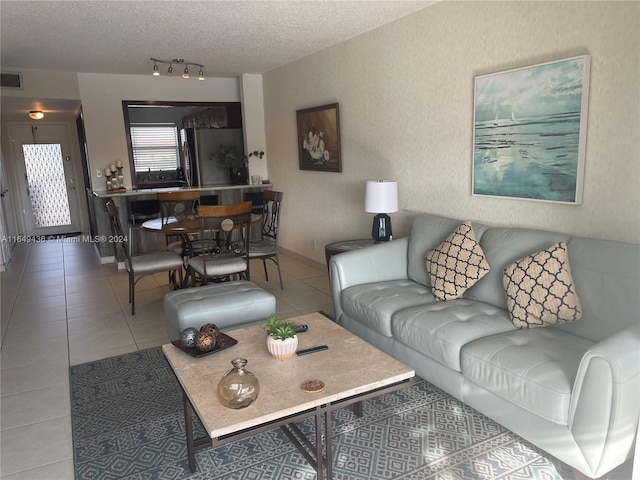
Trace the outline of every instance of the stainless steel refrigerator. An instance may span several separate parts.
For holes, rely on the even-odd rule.
[[[208,186],[230,184],[229,172],[220,166],[212,155],[216,154],[221,144],[227,147],[235,146],[240,152],[244,152],[242,129],[189,128],[181,130],[182,150],[185,178],[190,186]]]

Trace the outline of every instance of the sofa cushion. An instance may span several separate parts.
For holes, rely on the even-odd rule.
[[[440,363],[456,371],[461,371],[460,358],[460,351],[465,344],[488,335],[492,335],[515,330],[514,326],[509,320],[507,312],[490,305],[465,299],[459,299],[446,302],[436,302],[426,305],[408,308],[394,314],[390,324],[394,338],[398,341],[426,355]]]
[[[584,352],[592,346],[593,342],[550,327],[545,329],[523,329],[483,338],[466,345],[462,350],[461,359],[463,375],[474,383],[516,405],[552,422],[562,425],[568,425],[570,400],[575,377]]]
[[[426,286],[431,286],[429,276],[424,261],[426,253],[431,250],[444,241],[444,239],[462,223],[462,220],[448,218],[430,214],[420,214],[413,218],[407,253],[408,268],[407,271],[408,278]],[[476,238],[479,241],[487,227],[483,225],[474,223],[473,226]]]
[[[564,323],[557,328],[594,341],[602,341],[617,332],[639,323],[640,301],[640,245],[615,241],[578,237],[570,239],[568,250],[571,269],[577,291],[580,296],[582,316],[579,322]]]
[[[489,267],[481,247],[477,242],[470,222],[463,223],[454,231],[438,246],[426,254],[425,259],[426,266],[435,298],[439,301],[453,300],[461,296],[467,289],[473,285],[489,271]]]
[[[506,293],[509,312],[514,325],[520,328],[532,328],[541,327],[578,320],[581,316],[580,302],[576,292],[568,261],[567,248],[565,242],[560,242],[540,252],[522,259],[506,267],[503,280]]]
[[[529,229],[507,228],[490,228],[477,238],[483,250],[491,269],[483,278],[465,292],[464,298],[470,298],[502,308],[507,310],[507,302],[502,280],[504,268],[508,265],[526,256],[544,249],[553,244],[560,242],[567,242],[569,237],[565,234]]]
[[[384,336],[391,337],[391,318],[394,313],[405,308],[417,305],[423,305],[436,302],[429,288],[412,281],[404,279],[352,286],[342,291],[341,300],[343,311],[349,316],[355,319]]]

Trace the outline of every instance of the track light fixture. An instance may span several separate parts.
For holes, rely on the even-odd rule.
[[[150,60],[154,62],[153,71],[153,76],[159,76],[160,72],[158,67],[158,63],[163,64],[168,64],[169,66],[167,71],[167,75],[171,76],[173,72],[173,65],[184,65],[184,69],[182,75],[183,78],[189,78],[189,66],[199,67],[198,76],[198,80],[204,80],[204,66],[198,63],[190,62],[180,58],[169,60],[164,60],[153,58]]]

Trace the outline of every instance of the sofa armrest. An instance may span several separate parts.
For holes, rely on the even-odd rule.
[[[633,454],[632,448],[636,434],[640,412],[640,325],[634,325],[594,345],[586,352],[581,361],[574,386],[570,408],[569,426],[575,439],[596,477],[603,475],[617,465],[623,462]]]
[[[407,279],[407,256],[408,238],[404,237],[395,240],[370,246],[362,249],[345,252],[331,257],[329,265],[329,272],[331,291],[336,319],[338,322],[342,313],[341,302],[341,292],[348,287],[356,285],[402,279]]]

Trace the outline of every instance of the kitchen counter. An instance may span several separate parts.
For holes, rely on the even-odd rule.
[[[245,201],[246,195],[272,188],[272,183],[264,183],[249,185],[216,185],[197,187],[169,187],[145,189],[129,189],[125,191],[87,190],[87,196],[89,203],[89,212],[91,232],[91,237],[97,240],[95,245],[103,263],[111,263],[117,258],[113,246],[108,240],[112,233],[109,218],[106,209],[106,202],[113,198],[118,208],[122,225],[126,226],[129,215],[131,201],[154,199],[158,192],[193,190],[201,191],[203,196],[217,196],[218,204],[230,204]],[[141,247],[158,248],[158,243],[155,238],[147,242],[143,237]],[[137,250],[134,243],[134,253],[142,253],[147,250]]]
[[[203,192],[224,191],[230,191],[248,189],[262,189],[272,187],[272,184],[268,183],[261,183],[263,184],[231,185],[217,185],[197,187],[174,187],[127,189],[125,192],[101,190],[94,190],[90,193],[95,197],[101,198],[122,197],[148,195],[154,195],[159,192],[191,190],[195,190]]]

